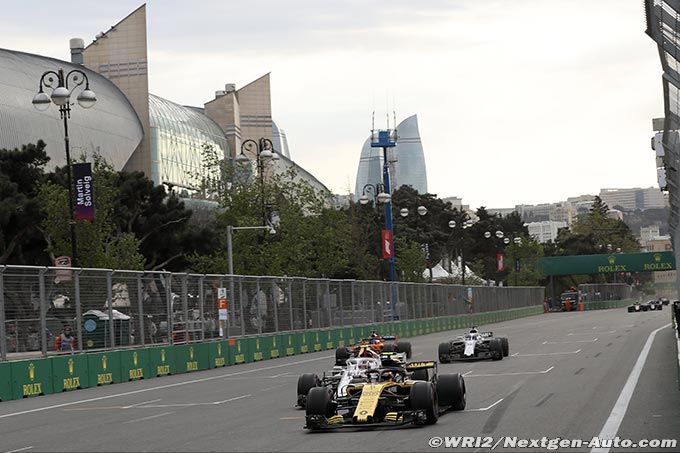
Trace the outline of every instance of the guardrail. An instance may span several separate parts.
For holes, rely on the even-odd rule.
[[[619,308],[625,307],[634,303],[636,301],[633,299],[627,299],[623,300],[612,300],[602,301],[584,302],[584,309],[585,311],[606,309]]]
[[[133,347],[199,342],[207,340],[329,328],[383,322],[394,319],[411,320],[502,310],[543,304],[544,287],[482,287],[435,284],[226,275],[206,275],[160,272],[142,272],[117,270],[0,266],[0,360],[57,355],[57,341],[67,324],[73,329],[73,337],[59,343],[67,349],[99,351]]]
[[[383,334],[407,337],[510,320],[544,313],[543,305],[508,310],[413,320],[408,320],[324,329],[313,329],[302,332],[291,332],[274,335],[270,334],[184,344],[134,348],[99,352],[75,353],[31,360],[0,362],[0,401],[19,399],[92,387],[190,372],[333,349],[352,344],[370,335],[370,331],[377,330]],[[434,349],[430,356],[437,356]]]

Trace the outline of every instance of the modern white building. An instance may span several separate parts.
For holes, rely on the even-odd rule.
[[[599,196],[610,208],[621,207],[624,211],[629,211],[664,208],[668,206],[668,195],[657,188],[651,187],[647,188],[607,188],[601,189]]]
[[[645,227],[641,227],[640,232],[640,241],[643,245],[652,240],[660,236],[660,229],[659,225],[650,225]]]
[[[525,224],[527,227],[530,235],[537,241],[541,243],[545,243],[549,241],[555,241],[557,237],[558,231],[561,228],[567,228],[567,222],[561,221],[542,221],[540,222],[533,222]]]

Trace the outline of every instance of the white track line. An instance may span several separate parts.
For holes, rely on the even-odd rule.
[[[15,453],[28,450],[34,448],[33,446],[29,446],[25,447],[13,450],[10,450],[4,453]]]
[[[563,355],[568,355],[581,353],[582,349],[577,349],[579,350],[568,352],[564,352],[542,353],[538,353],[520,354],[516,354],[512,356],[514,357],[525,357],[542,356]]]
[[[582,335],[591,335],[594,333],[592,332],[571,332],[567,334],[569,335],[567,336]],[[611,334],[616,332],[616,330],[610,330],[612,331],[601,332],[603,331],[599,331],[596,333],[601,334]]]
[[[126,406],[121,407],[121,409],[127,409],[145,405],[157,402],[162,400],[160,399],[153,399],[155,400],[151,400],[134,404]]]
[[[645,363],[655,337],[658,332],[672,325],[669,323],[651,332],[633,368],[630,373],[626,382],[610,414],[598,436],[600,440],[609,439],[613,439],[616,435],[624,417]],[[611,448],[593,448],[590,453],[608,453]]]
[[[143,421],[157,418],[175,413],[174,411],[170,411],[172,412],[167,412],[150,416],[131,420],[124,422],[123,423],[123,424],[127,424],[139,422]]]
[[[561,344],[582,343],[593,343],[598,341],[598,338],[596,338],[592,340],[579,340],[567,341],[555,342],[545,341],[542,343],[543,345],[550,344]]]
[[[267,367],[263,367],[226,374],[197,379],[170,384],[114,394],[105,396],[92,398],[37,408],[28,410],[0,415],[0,419],[38,412],[90,402],[103,400],[164,389],[187,385],[196,383],[228,378],[232,376],[254,373],[260,371],[274,369],[322,360],[326,360],[330,358],[334,358],[334,356],[330,355],[317,358],[303,360],[285,364],[274,365]]]
[[[485,374],[469,375],[465,375],[465,377],[481,377],[504,376],[525,375],[542,374],[546,374],[550,372],[555,367],[552,366],[546,370],[542,371],[524,372],[499,373],[495,374]]]
[[[500,403],[505,399],[503,398],[502,398],[497,401],[489,406],[484,408],[471,409],[467,409],[463,411],[465,412],[478,411],[486,411],[494,407]]]

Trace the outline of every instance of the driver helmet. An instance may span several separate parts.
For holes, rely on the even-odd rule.
[[[376,339],[379,338],[379,334],[375,331],[372,331],[370,336],[372,339]]]
[[[391,371],[384,371],[381,376],[384,381],[394,381],[394,373]]]

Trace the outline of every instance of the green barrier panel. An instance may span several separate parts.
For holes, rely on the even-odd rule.
[[[184,373],[197,371],[211,368],[210,364],[209,347],[207,343],[193,343],[189,344],[174,345],[174,357],[175,369],[177,373]]]
[[[54,393],[80,389],[90,387],[87,358],[86,354],[71,354],[73,355],[54,357],[50,358],[52,373],[52,384]]]
[[[337,328],[333,330],[334,341],[336,346],[337,347],[350,346],[347,341],[346,337],[345,336],[344,328]]]
[[[285,357],[285,352],[284,343],[282,335],[273,335],[271,338],[271,348],[269,352],[269,358],[276,358]]]
[[[154,376],[150,368],[149,353],[148,349],[134,349],[132,350],[121,350],[120,353],[121,379],[124,381],[129,381],[150,378]]]
[[[233,350],[234,364],[248,363],[253,361],[253,356],[251,350],[251,344],[252,342],[250,338],[241,338],[233,340],[235,341],[231,349]]]
[[[323,337],[319,331],[305,331],[306,341],[310,352],[317,352],[325,349],[325,345],[322,341]]]
[[[210,364],[210,368],[214,368],[223,367],[227,365],[228,361],[228,342],[221,340],[219,341],[212,341],[208,343],[209,358]]]
[[[253,361],[267,360],[271,359],[271,352],[273,344],[272,336],[263,336],[254,338],[252,345]]]
[[[102,385],[122,382],[120,351],[113,351],[102,353],[87,353],[89,381],[91,387]]]
[[[0,362],[0,401],[5,401],[9,400],[14,399],[12,388],[11,370],[11,366],[9,362]]]
[[[26,360],[10,362],[12,380],[12,384],[14,399],[19,399],[53,393],[51,360],[47,359],[38,359],[34,360]]]
[[[326,350],[330,350],[335,349],[332,337],[331,331],[327,329],[320,331],[320,338],[322,349]]]
[[[305,354],[311,352],[312,350],[312,346],[308,341],[308,337],[306,332],[300,332],[302,333],[297,333],[296,336],[298,343],[299,347],[299,351],[301,354]]]
[[[345,328],[345,333],[347,336],[347,340],[350,345],[353,345],[359,342],[361,338],[361,336],[356,334],[355,330],[354,326],[347,328]]]
[[[175,360],[175,346],[164,346],[162,347],[154,347],[148,348],[149,360],[150,376],[153,377],[165,376],[182,372],[180,367],[178,371]]]
[[[300,334],[294,333],[282,334],[283,345],[286,356],[290,356],[300,354],[300,345],[301,341]]]

